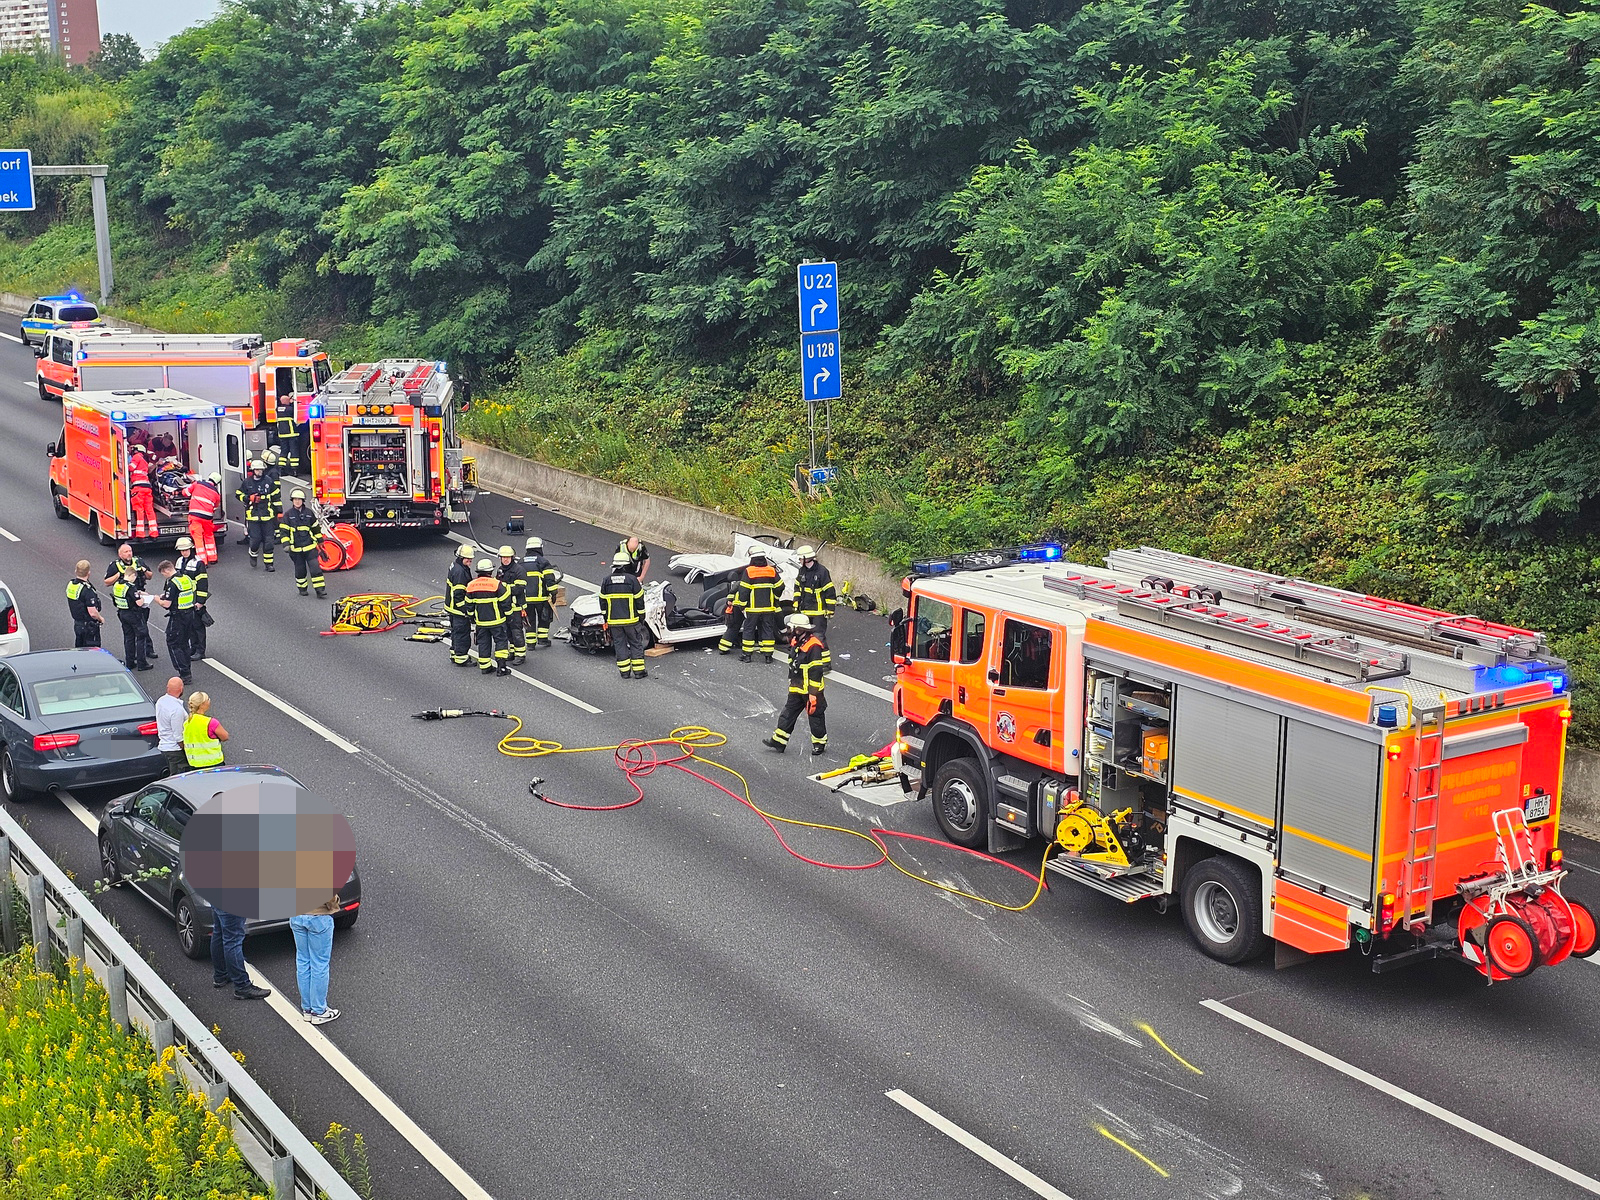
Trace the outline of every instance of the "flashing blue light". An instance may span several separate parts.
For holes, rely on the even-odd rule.
[[[73,290],[67,294],[68,298],[74,301],[80,301],[82,298],[80,294]]]
[[[78,355],[79,361],[88,359],[88,350],[80,349]]]
[[[308,404],[308,419],[320,419],[324,417],[325,413],[324,406],[320,404]]]
[[[1017,553],[1018,560],[1023,562],[1036,561],[1052,562],[1062,560],[1064,551],[1062,545],[1055,543],[1045,543],[1021,548]]]
[[[1560,694],[1564,691],[1568,681],[1564,675],[1557,673],[1552,673],[1546,677],[1551,684],[1553,693]]]
[[[435,363],[436,369],[441,373],[447,373],[447,362],[440,360]]]
[[[946,573],[952,570],[952,563],[948,560],[913,562],[913,571],[918,574],[929,575]]]
[[[225,416],[227,411],[224,406],[214,406],[213,415],[218,416]]]
[[[126,421],[128,417],[127,411],[117,410],[113,410],[110,414],[110,418],[114,421]]]

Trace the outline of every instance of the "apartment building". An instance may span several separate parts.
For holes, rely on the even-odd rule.
[[[81,64],[93,57],[99,48],[101,38],[98,19],[97,0],[0,0],[0,52],[28,52],[38,49],[47,49],[60,53],[70,64]]]

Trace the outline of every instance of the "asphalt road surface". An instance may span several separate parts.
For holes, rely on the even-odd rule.
[[[710,1197],[1189,1198],[1560,1198],[1600,1193],[1598,967],[1578,961],[1491,989],[1463,965],[1441,962],[1376,977],[1356,952],[1276,972],[1269,960],[1234,969],[1201,956],[1174,913],[1125,906],[1062,880],[1026,913],[1007,913],[937,892],[891,870],[829,871],[790,858],[755,815],[694,779],[666,770],[647,779],[645,803],[619,812],[579,813],[540,803],[527,792],[534,774],[552,797],[595,805],[632,796],[607,752],[518,760],[495,753],[507,723],[483,718],[423,724],[408,714],[440,706],[505,708],[525,718],[527,734],[585,748],[702,724],[729,736],[714,758],[746,774],[759,803],[785,816],[938,835],[927,804],[843,801],[809,780],[811,759],[763,751],[786,671],[693,649],[650,660],[650,680],[621,682],[612,663],[561,646],[530,657],[522,678],[490,679],[449,665],[445,648],[386,635],[326,638],[329,604],[297,596],[287,562],[267,576],[230,545],[212,576],[211,658],[193,671],[231,735],[229,761],[282,764],[352,817],[366,891],[359,925],[336,937],[330,999],[344,1017],[317,1030],[297,1021],[291,936],[252,938],[248,951],[279,1005],[241,1002],[209,987],[209,965],[184,959],[162,915],[126,889],[108,896],[107,910],[312,1137],[336,1120],[367,1138],[380,1197]],[[44,444],[60,433],[59,405],[38,400],[29,351],[0,341],[0,576],[16,593],[37,648],[71,644],[63,587],[77,558],[109,559],[84,526],[52,517]],[[885,744],[891,732],[882,619],[849,613],[836,622],[828,766]],[[508,513],[521,510],[575,579],[596,580],[619,535],[492,494],[476,504],[472,532],[494,547]],[[357,570],[330,576],[330,590],[437,594],[456,543],[440,537],[372,546]],[[83,879],[97,873],[92,823],[108,795],[25,805],[29,831]],[[1017,904],[1032,890],[1020,874],[924,843],[900,850],[906,869]],[[793,830],[789,840],[808,856],[860,863],[866,844],[841,835]],[[1570,839],[1574,895],[1600,901],[1600,848]],[[142,676],[155,695],[170,672]]]

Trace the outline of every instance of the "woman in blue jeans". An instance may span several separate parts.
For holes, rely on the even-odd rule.
[[[334,923],[332,915],[340,910],[340,897],[336,894],[310,913],[293,917],[290,923],[296,946],[297,981],[303,1016],[312,1024],[325,1024],[338,1018],[341,1011],[327,1006],[327,995]]]

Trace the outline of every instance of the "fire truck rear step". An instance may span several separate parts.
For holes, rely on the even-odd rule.
[[[1100,870],[1067,856],[1055,856],[1046,863],[1046,870],[1065,876],[1083,885],[1131,904],[1140,900],[1162,894],[1162,888],[1154,877],[1141,869],[1138,873],[1125,873],[1108,877]]]

